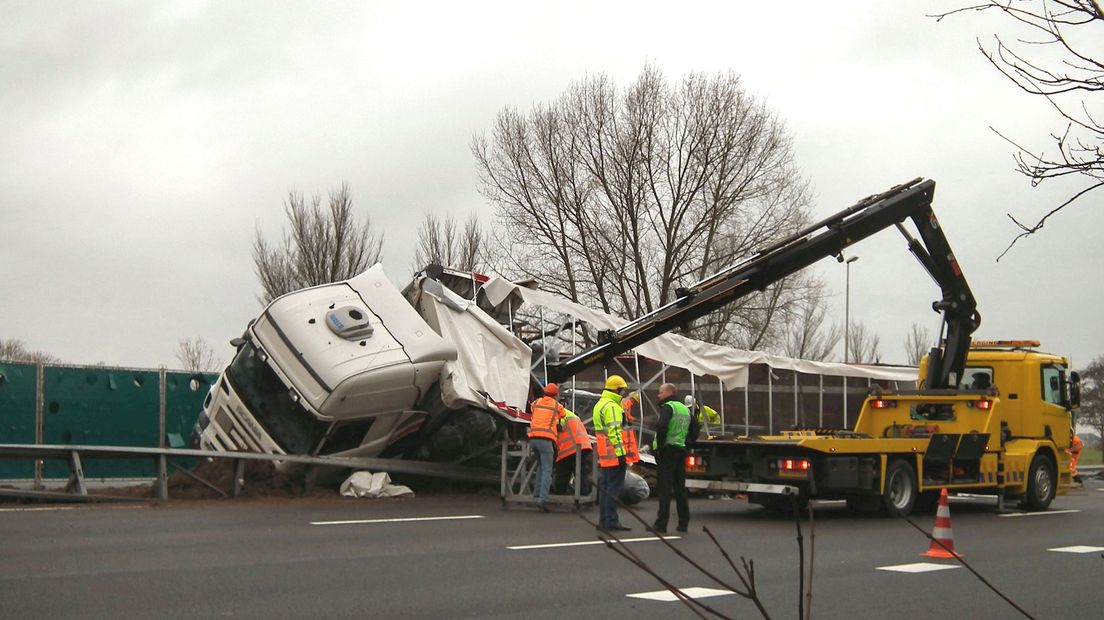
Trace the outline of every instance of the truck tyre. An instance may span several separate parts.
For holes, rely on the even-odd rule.
[[[1023,503],[1027,509],[1035,511],[1046,510],[1054,498],[1056,491],[1056,469],[1050,458],[1041,454],[1036,454],[1032,461],[1028,471],[1027,488]]]
[[[886,514],[891,517],[906,516],[911,513],[919,494],[915,471],[909,463],[903,460],[895,460],[890,462],[886,470],[885,483],[882,499],[883,508]]]

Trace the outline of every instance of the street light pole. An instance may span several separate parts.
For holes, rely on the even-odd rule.
[[[845,348],[844,363],[850,363],[849,350],[849,329],[850,325],[849,310],[850,273],[851,264],[859,259],[858,255],[845,260],[846,270],[845,301]]]

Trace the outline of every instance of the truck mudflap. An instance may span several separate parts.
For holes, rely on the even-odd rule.
[[[720,492],[759,493],[782,495],[799,495],[800,491],[798,487],[789,485],[754,483],[734,481],[693,479],[686,479],[686,488]]]

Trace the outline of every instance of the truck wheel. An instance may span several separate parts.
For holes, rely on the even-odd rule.
[[[884,492],[882,498],[883,508],[888,516],[907,516],[912,510],[919,494],[916,476],[912,466],[908,462],[901,460],[893,460],[889,465],[886,471]]]
[[[1049,458],[1038,453],[1033,459],[1028,472],[1027,491],[1024,497],[1024,503],[1029,510],[1041,511],[1047,509],[1055,496],[1056,490],[1056,477],[1055,467]]]

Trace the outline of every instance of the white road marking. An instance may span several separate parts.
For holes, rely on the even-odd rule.
[[[938,564],[923,562],[906,564],[876,567],[876,570],[880,570],[907,573],[921,573],[961,568],[959,565]]]
[[[58,506],[56,507],[45,507],[23,508],[4,508],[0,509],[0,512],[28,512],[51,511],[72,510],[76,507],[68,506]]]
[[[1089,546],[1083,545],[1076,545],[1078,546],[1073,546],[1057,548],[1051,548],[1047,550],[1049,551],[1071,553],[1089,553],[1101,551],[1104,551],[1104,547]]]
[[[338,525],[361,524],[392,523],[455,520],[478,519],[485,518],[481,515],[463,515],[459,516],[422,517],[410,518],[376,519],[355,520],[333,521],[324,521],[310,522],[311,525]]]
[[[686,596],[692,599],[698,599],[735,594],[732,591],[700,587],[681,588],[681,590]],[[670,590],[659,590],[657,591],[628,594],[625,596],[635,598],[659,601],[675,601],[679,600]]]
[[[539,544],[532,545],[510,546],[506,548],[510,550],[524,550],[580,546],[599,545],[605,544],[605,542],[600,540],[561,543]],[[624,543],[650,541],[658,541],[658,538],[652,536],[647,537],[622,539],[618,542]],[[676,540],[680,538],[679,536],[665,536],[664,540]]]
[[[1024,512],[1003,514],[997,515],[1000,517],[1013,517],[1036,516],[1042,516],[1062,514],[1077,513],[1081,512],[1081,510],[1075,509],[1068,509],[1066,510],[1058,510],[1035,512]]]

